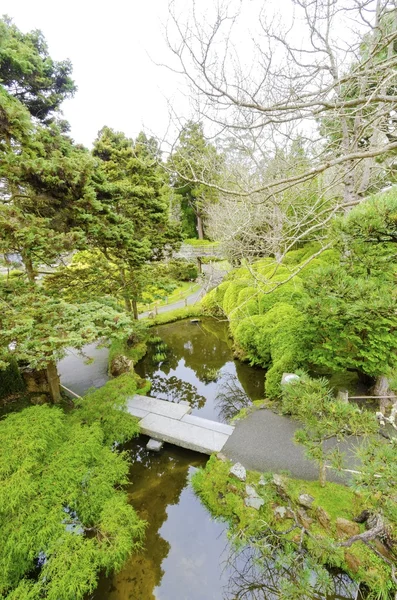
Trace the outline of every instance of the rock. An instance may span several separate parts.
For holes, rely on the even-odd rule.
[[[246,470],[242,464],[238,462],[231,467],[229,474],[235,477],[241,481],[245,481],[246,479]]]
[[[132,361],[127,358],[126,356],[122,355],[117,355],[112,361],[110,367],[110,373],[113,377],[117,377],[123,374],[131,371],[132,367]]]
[[[146,446],[146,449],[150,451],[158,452],[162,449],[164,442],[162,441],[151,438],[148,442]]]
[[[328,529],[330,524],[330,518],[328,514],[322,507],[318,507],[316,513],[317,518],[319,522],[324,528]]]
[[[221,452],[218,452],[217,455],[218,460],[222,461],[223,462],[228,462],[228,460],[226,456]]]
[[[359,525],[347,519],[341,518],[337,518],[336,522],[336,526],[337,534],[339,538],[347,537],[351,537],[355,535],[359,534],[360,530]]]
[[[285,478],[280,475],[274,473],[273,478],[273,482],[275,485],[279,494],[284,497],[288,496],[287,491],[287,486]]]
[[[49,396],[48,396],[45,394],[34,394],[36,395],[32,395],[30,398],[31,403],[35,405],[42,405],[48,403],[50,400]]]
[[[310,517],[309,516],[303,508],[299,508],[296,513],[298,520],[305,529],[309,529],[314,520]]]
[[[345,560],[348,566],[354,574],[358,571],[361,566],[361,562],[357,557],[347,550],[346,550],[344,554]]]
[[[266,484],[266,482],[263,476],[261,476],[258,482],[258,485],[261,486],[265,486]]]
[[[258,498],[259,496],[254,487],[250,486],[251,485],[246,485],[246,494],[250,497]]]
[[[47,378],[46,370],[35,370],[27,368],[24,368],[21,372],[26,385],[26,392],[35,394],[34,393],[38,394],[49,393],[49,386]]]
[[[286,518],[287,512],[287,508],[284,506],[279,506],[274,509],[274,513],[276,518],[282,519]]]
[[[299,495],[298,501],[300,505],[306,508],[311,508],[312,502],[313,504],[314,498],[309,494],[303,493]]]
[[[259,510],[261,506],[265,505],[264,504],[264,500],[258,497],[246,497],[244,501],[245,505],[248,507],[255,508],[253,509]]]
[[[297,375],[293,373],[283,373],[281,383],[281,385],[285,385],[294,382],[298,382],[300,379],[301,378]]]

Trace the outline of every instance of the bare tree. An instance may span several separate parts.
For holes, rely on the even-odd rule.
[[[188,179],[198,184],[209,184],[216,188],[221,198],[220,206],[213,208],[212,217],[221,221],[227,216],[230,224],[234,214],[237,220],[229,230],[229,247],[236,240],[239,253],[249,255],[259,243],[259,254],[267,252],[279,258],[298,241],[308,235],[320,238],[325,225],[337,212],[347,211],[369,193],[383,187],[394,175],[397,145],[396,120],[397,13],[395,0],[289,0],[283,3],[283,11],[278,13],[274,3],[257,2],[217,4],[213,10],[206,5],[203,10],[192,0],[188,14],[178,4],[178,0],[171,0],[167,37],[175,62],[169,67],[188,78],[199,119],[207,119],[208,131],[219,140],[225,140],[229,147],[222,183],[206,182],[192,166]],[[271,169],[270,165],[283,153],[287,157],[298,138],[308,150],[309,160],[305,168]],[[303,208],[296,200],[304,187],[314,183],[318,193]]]

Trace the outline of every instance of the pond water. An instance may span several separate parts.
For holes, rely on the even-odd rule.
[[[120,572],[109,577],[101,577],[97,591],[91,596],[95,600],[278,600],[278,582],[270,562],[264,565],[264,571],[258,569],[253,554],[247,549],[232,557],[225,525],[212,519],[208,512],[194,494],[189,483],[190,476],[197,467],[204,466],[207,457],[166,444],[160,454],[149,452],[144,448],[148,438],[142,437],[127,446],[134,460],[130,473],[130,484],[127,489],[130,501],[138,512],[148,523],[144,547],[141,552],[132,556]],[[354,600],[354,588],[346,576],[340,573],[333,575],[336,594],[327,596],[328,600]],[[294,579],[293,569],[283,575]],[[319,600],[325,597],[316,594],[312,600]]]
[[[144,359],[136,365],[136,370],[140,376],[151,381],[152,387],[149,395],[174,402],[188,401],[192,408],[192,414],[217,421],[227,422],[244,407],[250,404],[254,400],[263,398],[265,371],[233,359],[231,344],[228,334],[227,323],[204,317],[199,323],[183,321],[157,327],[152,329],[153,335],[160,337],[167,347],[165,351],[166,358],[159,364],[155,362],[156,344],[152,345]]]
[[[129,501],[148,524],[143,550],[131,557],[119,573],[101,577],[98,588],[90,598],[100,600],[277,600],[279,586],[271,561],[263,563],[260,571],[255,558],[249,549],[244,549],[236,556],[232,556],[225,525],[212,519],[192,490],[189,480],[195,469],[205,464],[208,457],[166,444],[160,453],[149,453],[145,447],[148,438],[142,436],[126,446],[132,457],[128,489]],[[175,402],[186,400],[192,405],[192,413],[225,423],[244,406],[263,397],[264,371],[234,360],[225,323],[204,318],[198,325],[187,321],[157,327],[151,331],[167,345],[166,359],[159,364],[153,361],[157,346],[151,347],[147,355],[136,367],[138,373],[152,382],[152,395]],[[99,387],[106,379],[107,349],[87,348],[87,354],[97,359],[90,365],[71,353],[59,364],[63,384],[81,393],[93,385]],[[344,574],[333,574],[335,594],[327,596],[327,600],[355,600],[355,587]],[[295,575],[292,569],[283,573],[293,581]],[[323,600],[324,596],[316,593],[312,600]]]

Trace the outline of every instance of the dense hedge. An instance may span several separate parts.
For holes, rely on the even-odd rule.
[[[25,385],[17,364],[15,360],[11,360],[7,368],[3,370],[0,370],[0,400],[8,397],[14,394],[20,393],[24,391]]]

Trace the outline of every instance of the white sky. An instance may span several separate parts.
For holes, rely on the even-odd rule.
[[[90,146],[102,126],[107,125],[134,137],[143,129],[160,137],[165,133],[168,123],[168,111],[166,98],[181,103],[176,77],[167,70],[154,65],[148,54],[159,62],[165,60],[167,50],[162,31],[167,18],[167,0],[71,0],[62,3],[56,0],[0,0],[0,13],[12,17],[17,27],[24,32],[34,29],[41,29],[47,41],[51,57],[57,60],[68,58],[73,62],[73,77],[79,88],[74,98],[63,103],[63,113],[71,125],[71,133],[75,141]],[[189,113],[187,103],[179,106],[182,112]]]

